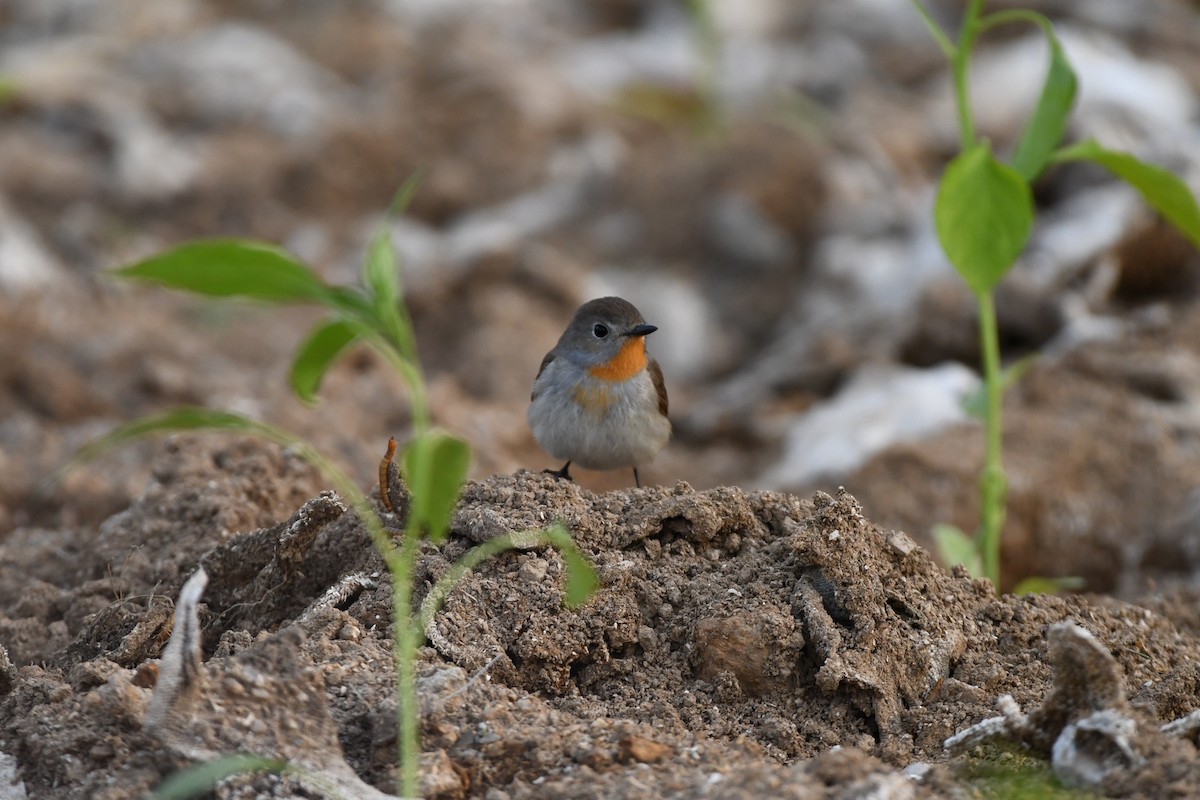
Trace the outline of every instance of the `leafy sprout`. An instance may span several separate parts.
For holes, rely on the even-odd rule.
[[[1061,146],[1077,90],[1077,77],[1048,17],[1029,9],[1010,9],[984,15],[984,0],[967,0],[957,39],[950,37],[920,0],[911,2],[950,64],[960,135],[960,153],[947,165],[940,180],[934,211],[936,232],[947,258],[974,294],[978,305],[984,386],[982,397],[970,400],[971,410],[985,421],[985,462],[980,472],[981,520],[974,538],[951,526],[937,526],[932,533],[945,563],[966,565],[972,574],[987,578],[1000,589],[1000,538],[1005,516],[1007,486],[1002,464],[1002,397],[1005,388],[1020,376],[1023,366],[1004,371],[1001,364],[998,331],[992,293],[1024,251],[1034,225],[1033,183],[1050,165],[1083,161],[1101,166],[1136,189],[1151,206],[1200,249],[1200,208],[1186,184],[1168,171],[1123,152],[1111,150],[1092,140]],[[1049,44],[1049,63],[1040,96],[1010,158],[997,158],[989,142],[976,133],[968,89],[968,66],[977,38],[994,28],[1015,23],[1035,25]],[[1022,586],[1063,588],[1073,579],[1038,579]]]
[[[433,615],[461,577],[488,558],[516,546],[553,546],[564,555],[566,602],[573,607],[586,601],[597,585],[596,573],[562,526],[501,536],[468,551],[426,598],[420,609],[413,610],[413,571],[420,541],[425,538],[436,544],[444,541],[470,464],[470,447],[461,438],[432,426],[412,325],[406,308],[388,222],[408,205],[420,178],[415,174],[397,191],[385,220],[370,241],[358,286],[329,286],[313,269],[274,244],[244,239],[222,239],[188,243],[115,271],[111,274],[201,295],[268,303],[314,305],[328,312],[298,347],[289,371],[290,386],[302,401],[315,404],[323,377],[337,359],[358,343],[372,347],[402,379],[409,394],[413,430],[402,459],[412,501],[398,542],[368,500],[345,473],[303,439],[271,425],[231,412],[198,408],[183,408],[122,426],[84,448],[68,466],[73,467],[131,441],[148,436],[181,431],[221,431],[252,435],[288,448],[319,468],[358,514],[391,573],[393,585],[394,641],[398,700],[399,794],[409,797],[418,795],[419,746],[415,670],[416,654],[424,639],[424,618]]]

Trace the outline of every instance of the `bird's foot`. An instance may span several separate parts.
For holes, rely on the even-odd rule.
[[[569,460],[563,467],[558,470],[547,469],[543,470],[543,473],[553,475],[556,479],[572,481],[573,479],[568,470],[571,463]]]

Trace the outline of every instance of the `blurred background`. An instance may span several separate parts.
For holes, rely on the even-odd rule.
[[[105,279],[104,271],[196,237],[245,236],[281,243],[334,282],[355,282],[364,249],[395,189],[419,166],[426,175],[407,216],[391,225],[438,422],[472,442],[473,476],[557,466],[537,448],[523,418],[537,366],[581,301],[609,293],[629,298],[659,330],[648,342],[666,372],[676,437],[642,479],[806,492],[845,485],[863,502],[867,518],[926,542],[935,522],[974,529],[983,433],[961,403],[979,385],[974,301],[943,258],[931,225],[935,179],[958,145],[950,78],[944,59],[908,0],[555,0],[155,0],[3,0],[0,4],[0,536],[16,528],[94,526],[140,494],[164,445],[153,442],[112,455],[51,498],[36,493],[37,482],[89,439],[126,420],[183,403],[238,410],[309,437],[368,486],[389,434],[404,438],[408,413],[401,385],[369,352],[357,352],[330,372],[315,410],[294,401],[285,384],[291,353],[320,312],[211,303]],[[1006,458],[1011,489],[1004,558],[1006,583],[1031,574],[1084,576],[1089,589],[1133,597],[1148,590],[1194,592],[1200,584],[1200,257],[1125,188],[1086,166],[1055,168],[1038,183],[1039,220],[1029,249],[996,297],[1005,359],[1036,358],[1006,399]],[[1081,83],[1069,138],[1092,137],[1168,168],[1200,189],[1200,4],[1179,0],[1023,2],[1053,18]],[[1040,90],[1047,52],[1038,30],[1013,25],[988,34],[971,72],[976,121],[1000,154],[1008,154]],[[578,482],[596,491],[629,485],[629,474],[578,472]],[[928,4],[943,25],[955,27],[960,3]]]

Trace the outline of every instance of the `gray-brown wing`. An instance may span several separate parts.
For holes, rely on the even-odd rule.
[[[659,365],[655,359],[649,358],[647,365],[647,370],[650,374],[658,395],[660,413],[664,416],[668,416],[668,398],[663,374]]]
[[[537,385],[537,381],[545,370],[548,365],[555,359],[553,352],[548,352],[541,363],[533,385],[534,387],[531,393],[531,402],[537,398],[538,394],[536,387]]]

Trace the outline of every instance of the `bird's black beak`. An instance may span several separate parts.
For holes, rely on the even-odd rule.
[[[657,331],[657,326],[643,323],[634,327],[625,333],[625,336],[634,337],[642,337]]]

